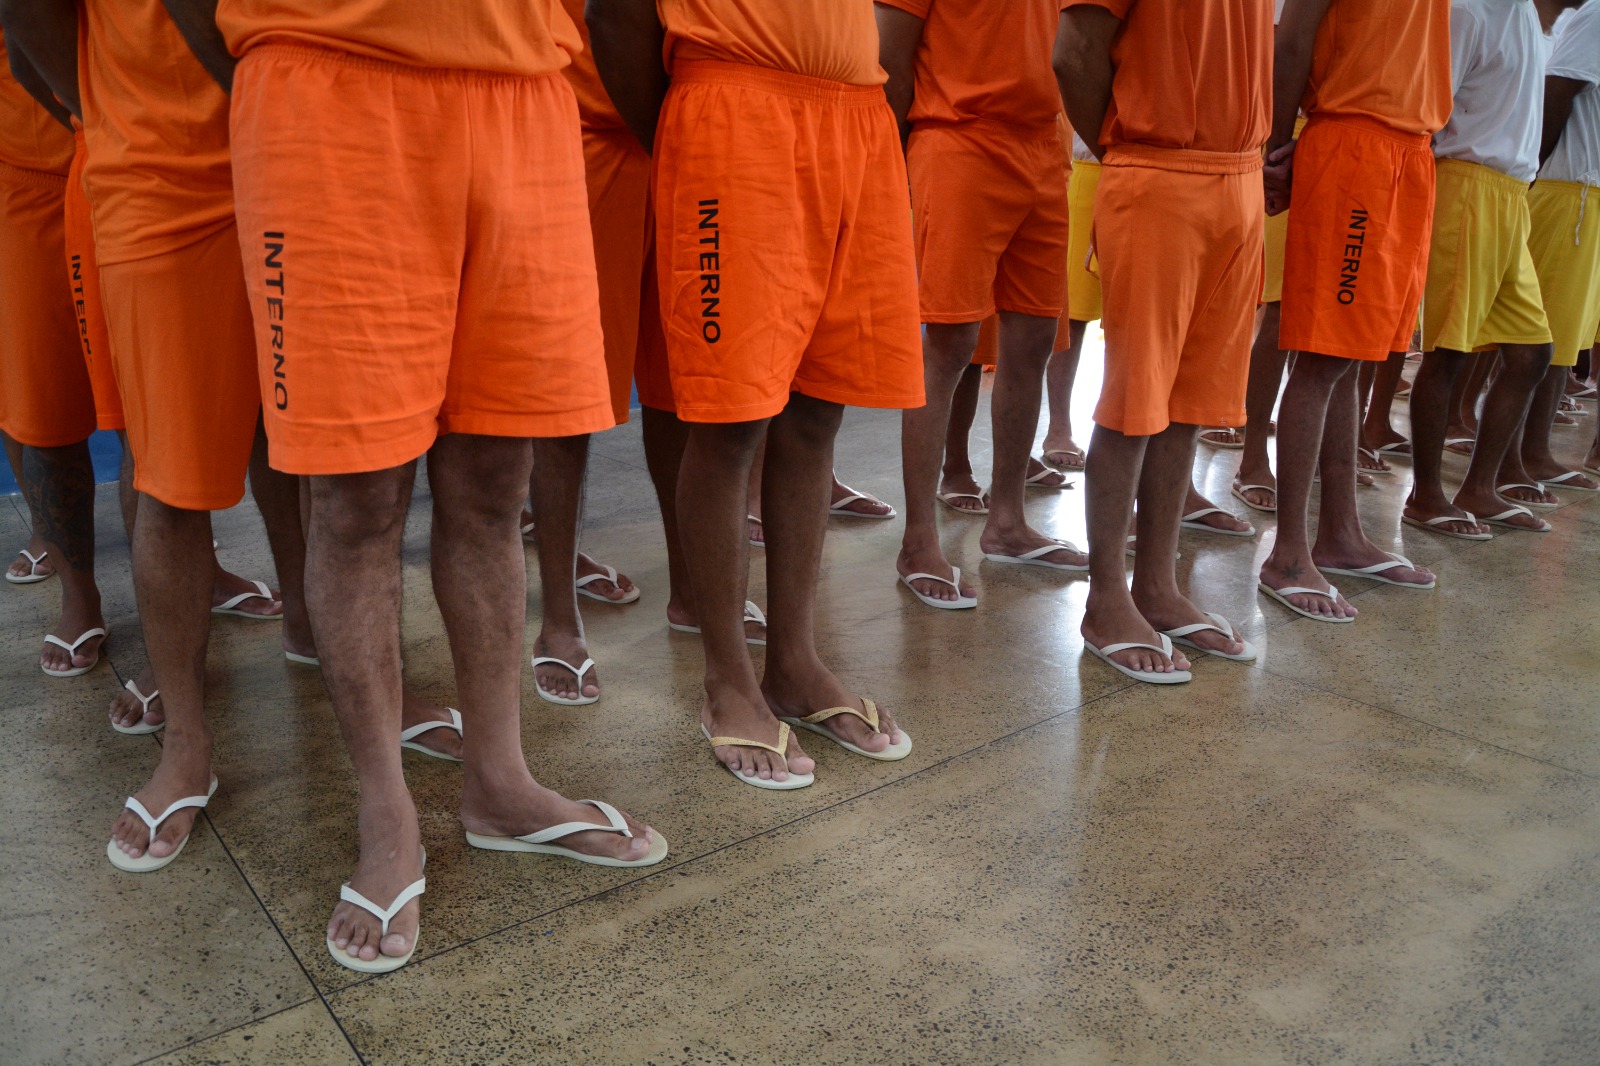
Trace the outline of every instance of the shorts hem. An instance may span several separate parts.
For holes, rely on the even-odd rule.
[[[953,325],[965,325],[981,323],[996,313],[996,309],[992,304],[988,310],[968,312],[940,313],[930,312],[921,312],[919,319],[922,324]]]
[[[1510,337],[1498,337],[1481,341],[1465,346],[1459,346],[1446,342],[1446,338],[1437,338],[1430,342],[1424,338],[1422,351],[1427,354],[1442,348],[1468,354],[1479,353],[1508,344],[1521,345],[1534,345],[1553,344],[1553,337],[1547,334],[1541,338],[1529,339]]]
[[[124,432],[127,428],[125,419],[107,417],[97,419],[97,429],[101,431],[114,432]]]
[[[1053,307],[1010,305],[1003,305],[997,302],[996,307],[997,312],[1011,313],[1054,320],[1059,320],[1064,312],[1064,308],[1058,305]]]
[[[1069,305],[1064,315],[1071,321],[1082,323],[1086,325],[1099,320],[1103,317],[1103,308],[1087,308]]]
[[[617,424],[609,399],[602,403],[578,410],[555,415],[515,415],[466,412],[458,413],[440,412],[438,435],[463,434],[498,437],[550,438],[580,436],[613,428]]]
[[[424,455],[441,434],[431,430],[425,437],[420,433],[390,443],[331,447],[324,445],[286,445],[276,438],[268,424],[269,464],[276,471],[294,476],[323,476],[368,473],[397,468]]]
[[[1,427],[9,437],[25,447],[40,448],[59,448],[72,446],[85,442],[94,431],[93,427],[85,432],[74,430],[66,430],[59,433],[42,432],[32,432],[26,429],[21,432],[15,431],[9,427]]]
[[[1340,344],[1328,344],[1309,342],[1283,334],[1280,329],[1279,348],[1283,351],[1301,351],[1354,361],[1376,362],[1386,360],[1395,349],[1386,347],[1381,349],[1363,348]]]
[[[919,388],[913,392],[893,393],[877,393],[865,395],[847,390],[838,390],[815,386],[802,382],[797,382],[793,390],[811,398],[844,406],[868,409],[903,410],[921,407],[926,403],[925,393]]]
[[[242,471],[237,491],[230,489],[209,495],[202,491],[197,493],[190,490],[171,490],[153,486],[138,471],[143,468],[136,464],[134,483],[135,490],[156,500],[171,508],[188,511],[218,511],[230,509],[242,502],[245,494],[245,479]]]

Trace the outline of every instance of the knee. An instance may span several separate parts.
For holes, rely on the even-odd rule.
[[[1513,388],[1531,390],[1545,377],[1553,358],[1553,347],[1549,345],[1537,346],[1519,346],[1502,348],[1501,379]]]
[[[383,537],[404,525],[409,499],[409,484],[396,470],[362,474],[315,476],[310,479],[310,523],[315,535],[343,545],[351,545]]]
[[[773,423],[775,429],[812,447],[830,445],[842,423],[843,409],[841,405],[819,400],[796,393],[791,398],[783,413]]]

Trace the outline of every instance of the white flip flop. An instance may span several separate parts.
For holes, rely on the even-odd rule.
[[[139,702],[141,709],[140,721],[137,725],[129,727],[121,726],[114,721],[111,723],[114,730],[125,735],[149,735],[165,728],[165,720],[153,725],[145,723],[144,718],[148,713],[149,704],[159,697],[159,690],[152,691],[149,695],[144,695],[133,680],[128,680],[123,686]]]
[[[1085,554],[1070,542],[1059,542],[1037,548],[1018,556],[1014,556],[985,552],[984,556],[987,561],[1005,565],[1034,566],[1069,572],[1086,572],[1090,569],[1087,563],[1080,564],[1057,563],[1048,561],[1044,556],[1063,550],[1077,554]]]
[[[960,592],[961,570],[952,566],[953,578],[946,578],[926,573],[917,573],[900,576],[899,580],[925,605],[944,610],[959,610],[975,608],[978,604],[978,598],[971,596],[963,596]],[[910,583],[917,580],[927,580],[946,585],[956,590],[957,598],[953,600],[943,600],[924,594]]]
[[[1264,513],[1273,514],[1277,513],[1277,489],[1273,486],[1249,484],[1237,484],[1231,487],[1231,494],[1252,509]],[[1264,491],[1273,493],[1274,502],[1272,506],[1262,506],[1252,502],[1243,494],[1252,490]]]
[[[1075,484],[1066,477],[1065,472],[1044,464],[1040,461],[1044,467],[1041,471],[1025,479],[1025,487],[1053,491],[1063,491],[1075,488]],[[1049,479],[1058,477],[1062,478],[1060,484],[1046,483]]]
[[[231,616],[260,621],[282,621],[282,613],[270,615],[247,612],[238,609],[241,604],[250,599],[261,598],[272,602],[278,599],[271,594],[271,588],[264,582],[257,580],[252,582],[254,591],[240,593],[211,608],[212,615]]]
[[[460,763],[463,759],[427,747],[415,741],[416,737],[437,729],[451,729],[459,736],[464,736],[461,716],[455,708],[446,708],[450,720],[436,720],[420,723],[401,731],[400,738],[402,749],[414,751],[420,754],[447,762]]]
[[[1561,488],[1566,490],[1593,493],[1600,492],[1600,488],[1593,488],[1568,483],[1584,475],[1578,471],[1569,471],[1557,476],[1547,479],[1542,479],[1543,486],[1547,488]],[[1600,472],[1586,467],[1587,472],[1600,474]]]
[[[752,601],[745,601],[743,619],[744,623],[755,623],[763,626],[767,625],[767,619],[758,606]],[[702,636],[703,632],[700,626],[674,623],[669,620],[667,624],[669,630]],[[762,647],[767,646],[767,639],[747,636],[746,641],[747,645]]]
[[[1451,451],[1454,454],[1460,454],[1467,455],[1471,454],[1472,449],[1462,452],[1451,446],[1458,445],[1473,445],[1475,448],[1476,438],[1472,437],[1456,437],[1454,438],[1447,438],[1443,443],[1443,449]]]
[[[937,499],[949,509],[959,514],[970,516],[980,516],[989,514],[989,507],[982,493],[936,493]],[[980,508],[974,509],[959,507],[953,501],[958,499],[969,499],[976,500],[981,504]]]
[[[1527,489],[1542,493],[1546,491],[1545,486],[1535,483],[1507,483],[1496,486],[1496,493],[1504,497],[1509,489]],[[1524,507],[1551,510],[1561,506],[1559,500],[1552,502],[1521,500],[1513,500],[1515,503]]]
[[[1477,520],[1484,523],[1522,532],[1539,533],[1550,533],[1553,528],[1548,521],[1537,518],[1530,509],[1521,505],[1514,505],[1495,515],[1483,517]],[[1535,519],[1540,524],[1531,527],[1513,524],[1509,519],[1523,515]]]
[[[902,742],[892,744],[881,752],[869,751],[839,737],[823,727],[821,723],[840,714],[852,715],[863,720],[874,733],[881,733],[876,705],[871,699],[863,698],[864,712],[850,707],[831,708],[803,717],[780,716],[780,721],[822,736],[848,751],[861,756],[878,761],[898,761],[908,756],[914,748],[910,735],[901,729]]]
[[[757,748],[778,754],[787,768],[786,746],[792,728],[787,722],[781,722],[777,745],[770,745],[763,742],[733,737],[713,737],[702,722],[701,729],[703,735],[713,748],[717,746],[732,746]],[[740,782],[767,790],[793,790],[807,787],[814,783],[814,774],[799,775],[790,772],[787,780],[781,782],[771,779],[765,779],[740,773],[718,760],[719,764]]]
[[[575,674],[579,689],[579,696],[575,698],[562,697],[548,692],[535,682],[538,695],[544,701],[552,704],[564,706],[587,706],[598,702],[600,696],[582,696],[582,687],[585,674],[596,665],[592,658],[587,658],[581,666],[575,667],[564,660],[552,657],[534,657],[530,663],[535,669],[542,665],[559,665]]]
[[[1405,440],[1384,445],[1376,449],[1376,454],[1385,459],[1399,459],[1411,462],[1413,455],[1411,441]]]
[[[1213,506],[1201,509],[1183,516],[1180,524],[1182,528],[1200,532],[1212,533],[1220,535],[1244,538],[1254,537],[1258,531],[1251,523],[1246,522],[1247,530],[1238,531],[1210,526],[1199,520],[1215,513],[1237,518],[1232,513],[1222,508]]]
[[[1212,448],[1222,450],[1241,450],[1245,447],[1243,441],[1225,443],[1207,438],[1206,433],[1231,433],[1238,435],[1239,429],[1232,427],[1213,427],[1202,430],[1197,436],[1198,442]]]
[[[192,796],[177,800],[163,811],[159,817],[153,817],[140,801],[130,795],[125,803],[125,808],[133,811],[146,825],[153,843],[161,825],[176,812],[190,808],[204,809],[219,786],[217,778],[212,774],[207,794],[200,796]],[[159,858],[150,856],[147,843],[145,853],[135,858],[119,850],[114,840],[108,841],[107,856],[113,866],[126,872],[137,873],[155,872],[174,861],[186,846],[190,835],[184,835],[171,855]]]
[[[1097,647],[1085,639],[1084,644],[1085,649],[1123,674],[1137,681],[1161,685],[1186,683],[1192,680],[1192,673],[1187,670],[1176,670],[1166,673],[1136,670],[1121,664],[1110,658],[1111,654],[1130,649],[1145,649],[1159,652],[1170,659],[1173,651],[1173,640],[1165,634],[1159,634],[1161,641],[1160,646],[1139,642],[1124,642],[1111,644],[1104,647]]]
[[[106,628],[94,627],[82,633],[76,641],[69,643],[53,634],[46,634],[42,642],[67,650],[70,659],[84,643],[97,637],[102,638],[101,646],[97,651],[94,662],[82,667],[70,667],[65,670],[54,670],[41,665],[41,669],[46,675],[56,678],[71,678],[81,676],[91,671],[100,663],[105,642],[110,638]]]
[[[1462,523],[1476,524],[1479,520],[1470,512],[1460,516],[1446,515],[1424,520],[1417,519],[1403,513],[1401,519],[1404,524],[1443,536],[1471,541],[1487,541],[1493,539],[1493,535],[1487,532],[1481,533],[1461,533],[1444,528],[1447,524]]]
[[[759,541],[752,538],[746,537],[750,546],[765,549],[765,544],[764,540]],[[764,521],[756,516],[747,514],[747,521],[756,523],[762,526],[764,535]]]
[[[28,574],[16,577],[6,570],[5,577],[8,582],[17,585],[25,585],[41,582],[54,575],[55,571],[44,574],[37,573],[39,565],[49,554],[48,549],[36,556],[24,549],[17,553],[29,561],[30,565]]]
[[[361,908],[380,920],[380,941],[387,936],[389,924],[405,905],[425,893],[426,879],[422,877],[410,884],[398,894],[388,908],[380,907],[349,886],[348,882],[341,886],[340,899]],[[368,974],[381,974],[395,971],[407,964],[414,955],[420,936],[420,924],[418,934],[405,956],[385,956],[380,952],[374,960],[368,961],[352,955],[337,946],[330,937],[325,939],[333,960],[352,971]]]
[[[1240,635],[1231,621],[1220,615],[1207,611],[1206,616],[1212,620],[1212,624],[1196,623],[1163,631],[1173,642],[1220,658],[1242,662],[1254,661],[1257,657],[1257,650]],[[1227,639],[1240,642],[1243,646],[1241,653],[1235,655],[1202,646],[1192,639],[1192,635],[1204,631],[1214,631],[1224,635]]]
[[[292,663],[320,668],[321,662],[319,657],[303,655],[285,650],[284,654],[287,661]]]
[[[830,516],[867,519],[872,520],[888,520],[898,517],[898,511],[891,505],[869,494],[855,493],[842,498],[829,506]],[[888,512],[882,514],[861,512],[848,509],[848,505],[860,501],[871,501],[884,504],[889,507]]]
[[[1336,604],[1339,596],[1339,590],[1330,584],[1328,591],[1296,586],[1287,586],[1280,589],[1274,588],[1263,581],[1258,580],[1258,588],[1265,593],[1299,616],[1315,621],[1336,624],[1354,623],[1354,616],[1339,617],[1319,615],[1305,610],[1295,605],[1286,598],[1290,595],[1307,594],[1325,598]]]
[[[609,605],[621,605],[630,604],[639,600],[642,591],[636,586],[620,599],[609,598],[589,590],[587,586],[598,581],[605,580],[620,589],[619,573],[614,567],[606,565],[600,573],[590,574],[575,580],[576,593]]]
[[[1399,555],[1393,555],[1387,560],[1367,567],[1354,569],[1321,566],[1317,567],[1322,573],[1356,578],[1362,578],[1398,587],[1420,590],[1431,590],[1437,587],[1437,579],[1425,584],[1401,581],[1384,576],[1388,571],[1399,568],[1417,569],[1416,565],[1406,557]]]
[[[582,832],[596,831],[618,833],[631,840],[634,835],[618,810],[604,801],[586,799],[577,801],[594,807],[606,817],[609,824],[603,825],[586,822],[568,822],[521,836],[488,836],[466,831],[466,842],[473,847],[485,850],[550,855],[596,865],[612,867],[642,867],[657,864],[667,857],[669,846],[664,837],[657,833],[646,856],[637,860],[621,860],[605,856],[589,855],[551,842]]]

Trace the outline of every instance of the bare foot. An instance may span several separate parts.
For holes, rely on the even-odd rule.
[[[915,574],[928,574],[954,581],[954,569],[936,546],[926,550],[912,550],[903,546],[897,560],[897,571],[903,577]],[[975,597],[976,593],[972,585],[963,578],[959,583],[959,590],[948,583],[923,578],[910,581],[911,585],[916,591],[929,598],[946,601]]]
[[[989,499],[978,484],[972,474],[968,473],[946,474],[942,477],[938,492],[946,504],[957,510],[975,514],[980,514],[987,511]]]
[[[408,798],[402,808],[390,810],[362,809],[358,822],[362,847],[355,872],[347,882],[352,889],[380,907],[387,907],[411,884],[423,875],[423,856],[415,810]],[[327,938],[339,949],[353,957],[372,963],[380,954],[393,958],[404,958],[416,943],[420,921],[420,903],[414,899],[403,906],[390,922],[385,936],[380,918],[361,907],[342,901],[336,905],[327,928]]]
[[[626,575],[598,562],[580,551],[577,556],[576,577],[585,592],[614,604],[636,601],[637,588]],[[615,582],[611,578],[612,573],[616,574]]]
[[[1468,496],[1459,490],[1453,502],[1456,507],[1475,515],[1493,517],[1511,509],[1511,505],[1497,494],[1489,494],[1479,497]],[[1548,528],[1548,523],[1533,514],[1525,512],[1508,516],[1502,520],[1505,528],[1533,531],[1541,531]]]
[[[536,685],[547,694],[567,699],[598,698],[602,692],[596,668],[592,667],[583,674],[581,686],[576,672],[590,656],[582,638],[572,634],[547,634],[542,631],[534,647],[534,657],[539,658],[553,658],[570,664],[572,669],[566,669],[554,663],[542,664],[535,668]]]
[[[99,661],[101,648],[107,637],[97,636],[84,641],[74,652],[48,641],[41,646],[40,666],[46,670],[64,671],[92,666]],[[105,620],[98,607],[91,608],[79,607],[68,609],[64,605],[63,613],[51,633],[70,646],[91,629],[105,629]]]
[[[561,838],[560,845],[583,854],[634,862],[645,857],[656,835],[652,827],[621,811],[632,836],[600,828],[609,825],[604,815],[593,806],[573,801],[543,786],[524,773],[511,782],[496,782],[493,789],[471,772],[464,779],[460,816],[465,831],[478,835],[502,837],[526,836],[554,826],[574,822],[597,825],[596,832],[583,831]]]
[[[747,535],[750,545],[765,548],[764,531],[764,525],[761,519],[753,514],[747,517],[748,524]]]
[[[1039,459],[1030,457],[1026,475],[1027,487],[1047,489],[1061,489],[1071,487],[1071,482],[1064,473],[1049,466]]]
[[[843,484],[836,476],[833,481],[830,497],[830,509],[835,508],[862,516],[886,517],[894,514],[894,508],[889,504],[868,493],[861,492]],[[841,501],[850,501],[841,508]]]
[[[219,563],[216,568],[212,597],[212,606],[214,610],[236,597],[245,596],[242,600],[229,609],[262,618],[278,618],[283,615],[284,607],[279,590],[269,588],[270,598],[261,596],[255,582],[222,569]]]
[[[1184,654],[1175,647],[1170,658],[1155,649],[1161,646],[1161,636],[1145,618],[1127,601],[1117,601],[1111,608],[1100,604],[1086,611],[1080,630],[1085,642],[1097,648],[1104,648],[1117,643],[1135,643],[1153,645],[1149,648],[1132,648],[1112,653],[1109,657],[1126,668],[1139,672],[1168,673],[1190,669],[1191,664]]]
[[[1161,632],[1196,624],[1215,625],[1213,621],[1206,613],[1186,598],[1180,596],[1170,599],[1159,600],[1145,597],[1135,600],[1138,612],[1154,630]],[[1212,629],[1195,631],[1186,638],[1201,646],[1203,650],[1214,651],[1229,655],[1242,655],[1246,649],[1243,640],[1232,640],[1224,634]]]
[[[1275,510],[1277,505],[1276,478],[1270,467],[1262,470],[1248,470],[1241,468],[1233,483],[1236,497],[1242,497],[1247,504],[1257,509],[1269,512]]]
[[[1526,483],[1518,482],[1505,483],[1497,486],[1497,494],[1507,500],[1527,506],[1547,508],[1559,506],[1560,500],[1554,494],[1543,489],[1535,482],[1531,481]]]
[[[1210,446],[1227,449],[1235,449],[1242,448],[1244,444],[1244,439],[1242,431],[1236,428],[1228,427],[1215,427],[1202,430],[1198,435],[1199,441]]]
[[[706,700],[701,713],[702,726],[712,736],[744,739],[775,744],[781,732],[779,723],[761,693],[746,694],[724,689]],[[804,751],[792,730],[783,757],[764,749],[732,745],[714,746],[714,756],[738,776],[785,783],[791,774],[802,776],[814,772],[815,762]]]
[[[134,680],[133,685],[149,700],[147,709],[136,696],[125,687],[114,696],[109,708],[109,715],[113,723],[124,728],[131,728],[141,724],[152,726],[163,724],[165,720],[163,705],[157,689],[153,673],[147,669]]]
[[[1042,454],[1045,465],[1066,472],[1082,472],[1086,465],[1086,452],[1068,436],[1059,440],[1046,435]]]
[[[1313,563],[1318,569],[1329,568],[1359,570],[1395,560],[1399,557],[1378,547],[1362,536],[1360,541],[1348,544],[1325,543],[1319,539],[1312,552]],[[1436,575],[1429,568],[1413,565],[1403,567],[1396,567],[1383,571],[1383,578],[1396,583],[1426,586],[1436,583]]]
[[[1320,573],[1311,559],[1297,558],[1279,560],[1274,553],[1263,565],[1258,579],[1281,593],[1284,588],[1297,587],[1317,590],[1329,594],[1334,587]],[[1286,594],[1285,599],[1299,609],[1311,615],[1330,618],[1355,618],[1359,613],[1341,594],[1334,597],[1309,593]]]
[[[151,780],[135,796],[154,817],[180,798],[207,795],[211,777],[211,746],[209,738],[197,743],[177,741],[169,737],[162,747],[161,759]],[[129,809],[123,808],[112,830],[112,841],[127,857],[137,858],[147,853],[156,859],[172,855],[193,827],[198,811],[192,808],[177,811],[161,824],[153,841],[145,823]]]
[[[861,698],[848,689],[818,658],[798,668],[769,665],[761,685],[768,705],[776,716],[803,718],[823,710],[845,707],[866,711]],[[867,751],[877,753],[903,741],[904,735],[887,709],[878,705],[879,728],[875,732],[864,719],[850,714],[838,714],[824,721],[821,726],[835,737]]]
[[[987,555],[996,555],[1019,558],[1052,544],[1057,548],[1038,557],[1043,561],[1074,569],[1087,569],[1088,563],[1087,553],[1080,551],[1073,545],[1048,536],[1025,525],[1019,530],[1002,532],[993,530],[991,525],[986,525],[979,542],[980,549]]]
[[[7,569],[8,576],[19,579],[25,579],[32,575],[39,580],[55,574],[56,570],[49,557],[47,547],[41,537],[36,532],[30,539],[26,549],[27,556],[20,552],[14,557]],[[31,562],[28,556],[32,556],[38,563]]]

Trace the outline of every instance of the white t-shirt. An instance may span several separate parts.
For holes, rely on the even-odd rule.
[[[1561,26],[1546,74],[1585,83],[1586,87],[1574,97],[1571,115],[1555,148],[1540,173],[1541,178],[1600,186],[1600,0],[1576,10]]]
[[[1530,183],[1538,173],[1538,154],[1542,131],[1543,87],[1547,44],[1533,0],[1453,0],[1451,14],[1452,65],[1454,109],[1447,125],[1434,139],[1435,156],[1477,163]]]
[[[1093,152],[1084,140],[1074,130],[1073,139],[1072,157],[1075,162],[1090,161],[1096,161]]]

